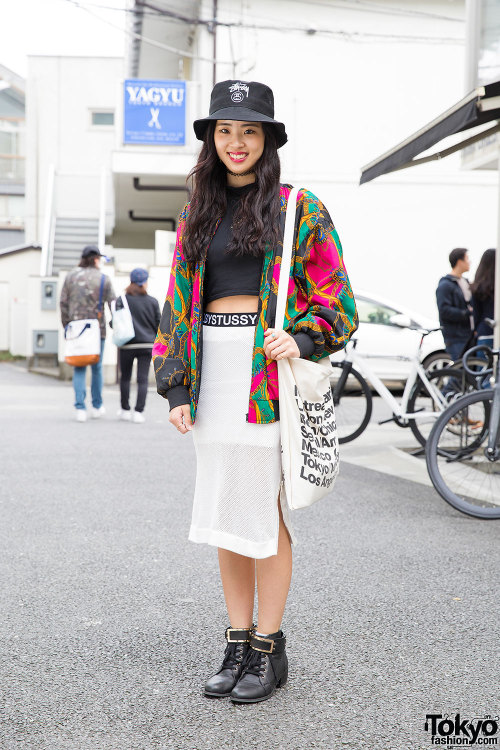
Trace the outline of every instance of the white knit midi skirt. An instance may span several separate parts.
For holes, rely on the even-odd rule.
[[[255,327],[203,325],[203,358],[199,398],[193,436],[197,459],[196,485],[189,539],[194,542],[207,543],[249,557],[259,559],[277,554],[279,523],[278,501],[281,503],[283,518],[291,538],[295,542],[284,491],[280,492],[281,480],[280,423],[254,424],[246,422],[249,400]]]

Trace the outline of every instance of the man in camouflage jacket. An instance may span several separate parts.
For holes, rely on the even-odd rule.
[[[102,388],[103,384],[102,369],[102,361],[104,345],[106,334],[106,324],[104,312],[104,303],[110,304],[116,297],[110,279],[100,271],[100,262],[101,254],[97,246],[89,245],[84,248],[82,254],[79,266],[70,271],[65,280],[61,293],[60,303],[61,319],[63,327],[67,326],[69,322],[76,320],[91,319],[99,318],[101,335],[101,354],[99,362],[92,366],[91,389],[92,404],[91,417],[100,418],[105,412],[102,402]],[[75,392],[75,404],[77,421],[86,421],[86,408],[85,404],[86,390],[85,386],[86,378],[86,367],[75,367],[73,373],[73,384]],[[99,301],[101,280],[104,276],[101,311],[99,309]]]

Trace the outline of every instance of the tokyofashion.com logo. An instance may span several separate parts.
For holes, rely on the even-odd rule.
[[[465,747],[470,746],[491,747],[498,746],[499,718],[488,715],[470,719],[464,718],[458,713],[453,716],[446,714],[427,714],[424,729],[431,733],[431,743],[436,746],[457,747]]]

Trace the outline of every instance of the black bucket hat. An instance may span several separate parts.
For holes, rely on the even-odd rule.
[[[209,122],[223,119],[256,122],[264,122],[274,126],[276,133],[278,149],[287,142],[287,136],[284,124],[274,119],[274,98],[272,90],[266,85],[258,82],[249,82],[238,80],[227,80],[216,84],[212,91],[209,112],[209,116],[194,121],[193,125],[196,136],[199,140],[203,140]]]

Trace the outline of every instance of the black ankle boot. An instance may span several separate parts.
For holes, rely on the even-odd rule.
[[[230,695],[232,701],[238,703],[250,703],[262,701],[268,699],[274,694],[275,690],[285,684],[288,676],[288,662],[285,650],[286,639],[282,631],[265,637],[261,637],[254,634],[251,635],[250,644],[243,666],[240,678]]]
[[[250,637],[252,633],[252,629],[239,629],[227,628],[225,634],[227,644],[222,665],[218,672],[206,681],[204,692],[206,696],[215,697],[225,697],[230,695],[240,676],[244,660],[249,648]]]

